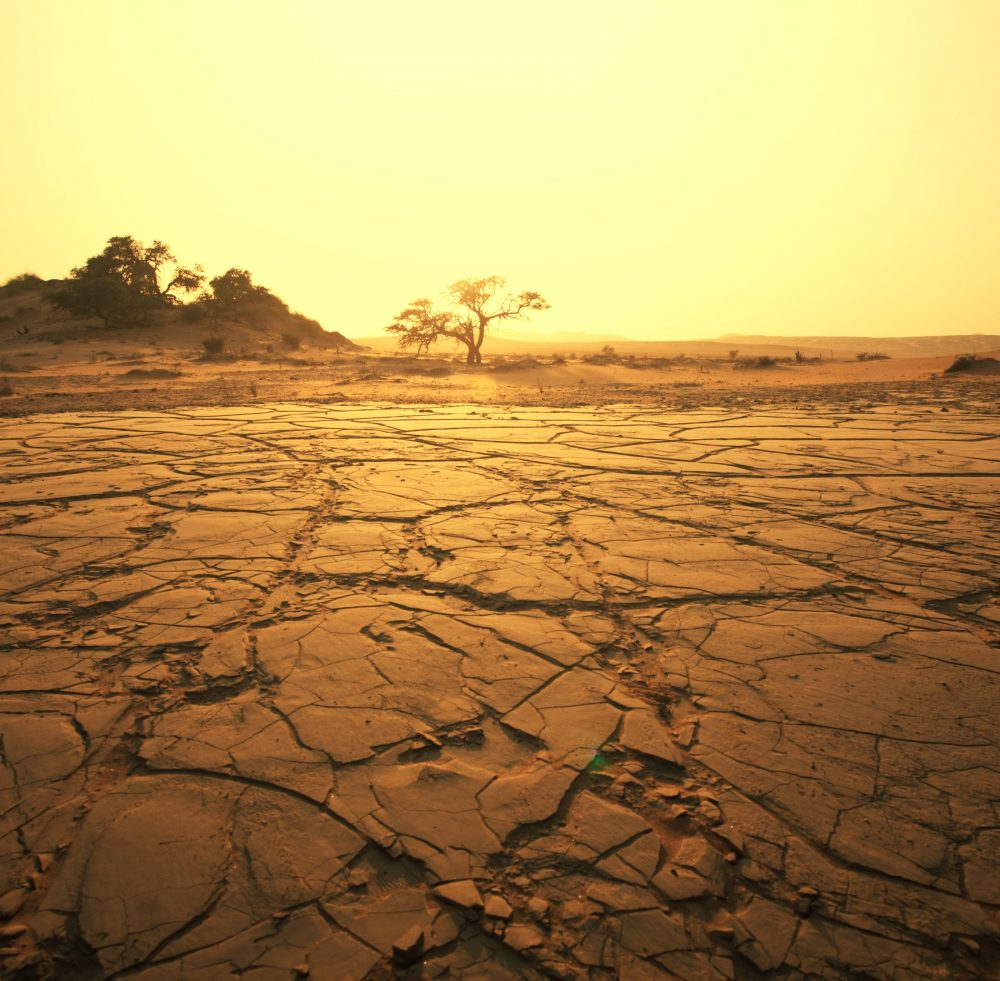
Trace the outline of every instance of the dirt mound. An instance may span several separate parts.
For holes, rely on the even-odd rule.
[[[204,335],[215,334],[222,336],[226,350],[282,349],[293,350],[303,345],[345,351],[361,351],[361,347],[337,331],[326,330],[316,321],[292,310],[278,297],[269,293],[246,305],[239,317],[212,317],[208,306],[199,301],[167,307],[150,314],[146,323],[129,326],[105,327],[97,319],[77,316],[57,308],[52,301],[52,295],[65,285],[63,280],[44,280],[25,276],[0,287],[0,341],[8,345],[39,342],[57,344],[108,340],[173,348],[200,347]]]
[[[1000,375],[1000,360],[992,357],[985,357],[973,355],[964,355],[957,358],[952,365],[945,369],[946,373],[964,373],[982,375]]]
[[[129,378],[154,380],[159,379],[168,379],[181,377],[183,372],[177,370],[165,369],[148,369],[134,368],[123,373],[121,377]]]

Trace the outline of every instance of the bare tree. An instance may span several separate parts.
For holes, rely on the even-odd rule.
[[[399,335],[399,346],[415,347],[418,354],[424,353],[440,338],[450,338],[466,346],[468,364],[480,364],[482,360],[481,348],[488,328],[493,322],[510,319],[525,320],[529,312],[549,309],[549,305],[539,293],[530,291],[498,297],[506,284],[504,277],[492,276],[487,278],[462,280],[452,283],[445,295],[451,310],[434,311],[431,299],[418,299],[400,313],[386,329],[391,333]]]

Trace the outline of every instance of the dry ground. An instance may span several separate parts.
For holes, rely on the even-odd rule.
[[[21,416],[36,412],[99,411],[137,408],[162,409],[201,405],[248,405],[298,399],[323,403],[389,402],[394,403],[575,406],[638,402],[683,408],[711,406],[735,408],[784,403],[790,407],[816,403],[861,405],[905,399],[961,404],[968,399],[987,404],[997,399],[999,379],[944,375],[952,357],[899,358],[881,361],[828,361],[812,364],[783,364],[766,370],[738,368],[724,360],[694,359],[690,363],[640,367],[624,364],[552,363],[551,356],[529,366],[492,362],[474,369],[446,358],[421,358],[381,353],[354,354],[314,348],[206,358],[192,348],[166,348],[124,332],[93,333],[58,344],[39,339],[6,344],[0,363],[0,385],[7,381],[13,394],[0,397],[0,416]]]
[[[0,699],[0,906],[7,977],[256,979],[429,977],[568,978],[993,978],[1000,952],[1000,737],[999,610],[1000,446],[995,399],[976,387],[921,393],[919,403],[852,409],[772,391],[770,409],[677,411],[650,405],[561,408],[293,403],[29,416],[0,423],[3,519]]]

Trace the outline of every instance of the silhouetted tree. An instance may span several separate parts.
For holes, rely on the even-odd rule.
[[[58,306],[79,316],[96,316],[103,320],[106,326],[120,326],[147,323],[151,312],[159,307],[180,303],[175,292],[193,292],[202,285],[204,278],[200,267],[189,268],[178,265],[168,246],[157,240],[147,247],[130,236],[111,237],[103,251],[72,270],[65,286],[52,295],[52,301]],[[172,276],[161,286],[161,279],[172,266]]]
[[[209,285],[212,292],[210,298],[215,314],[223,314],[239,319],[249,302],[272,296],[265,287],[254,285],[250,271],[231,268],[224,273],[210,280]]]
[[[399,335],[399,346],[404,347],[416,347],[418,353],[424,353],[440,338],[450,338],[466,346],[468,364],[480,364],[482,360],[481,349],[487,329],[494,321],[510,319],[525,319],[528,312],[549,309],[549,305],[539,293],[529,291],[516,295],[508,294],[498,300],[498,294],[505,286],[505,279],[496,275],[482,279],[461,280],[449,286],[446,295],[453,310],[435,311],[430,299],[418,299],[400,313],[386,329],[391,333]]]

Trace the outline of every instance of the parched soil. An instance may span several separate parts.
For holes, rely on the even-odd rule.
[[[590,405],[392,404],[357,401],[237,403],[251,379],[239,377],[231,405],[160,408],[150,386],[90,408],[81,385],[77,413],[33,414],[0,422],[0,625],[0,929],[4,976],[23,978],[259,979],[433,977],[481,978],[884,979],[994,978],[1000,952],[1000,729],[1000,439],[994,384],[895,380],[873,388],[730,389],[731,405],[687,388]]]
[[[21,417],[38,413],[177,409],[186,407],[259,405],[286,402],[505,406],[520,405],[560,408],[629,403],[680,409],[704,408],[749,409],[778,405],[794,408],[821,404],[864,407],[905,401],[957,407],[968,405],[990,411],[1000,400],[1000,378],[945,373],[951,358],[913,358],[883,361],[782,364],[766,369],[743,369],[731,363],[702,359],[668,364],[633,362],[598,364],[576,361],[556,363],[528,358],[500,360],[472,367],[443,358],[421,358],[384,354],[346,354],[316,349],[257,357],[227,355],[213,357],[128,343],[95,350],[91,343],[57,345],[33,344],[0,361],[0,381],[9,384],[12,394],[0,398],[0,417]]]

